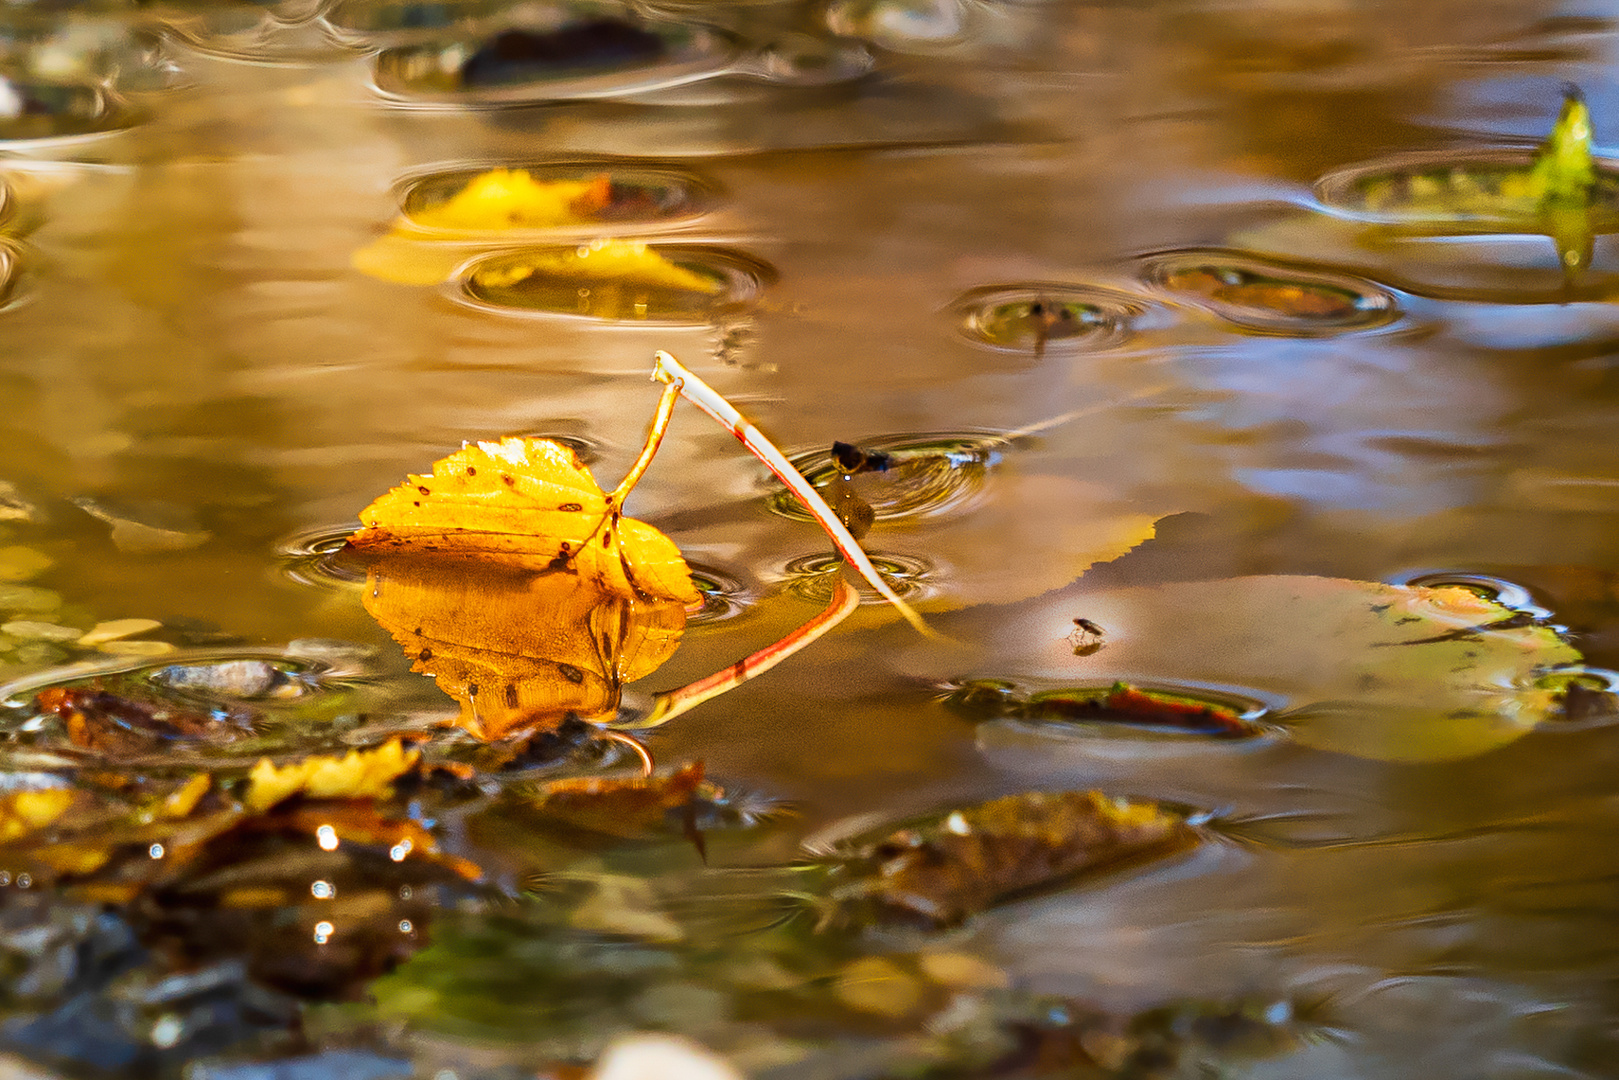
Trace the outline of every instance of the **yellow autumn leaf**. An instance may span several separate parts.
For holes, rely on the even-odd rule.
[[[49,826],[72,805],[76,797],[72,790],[63,788],[15,792],[0,798],[0,842],[7,842],[21,838]]]
[[[420,750],[406,748],[397,736],[381,746],[367,750],[352,750],[342,757],[317,755],[277,767],[269,758],[261,758],[251,771],[244,803],[250,810],[264,811],[297,793],[313,798],[384,797],[391,793],[393,781],[416,764],[420,757]]]
[[[436,463],[428,476],[414,475],[376,500],[359,515],[364,527],[349,538],[350,549],[363,553],[450,557],[480,560],[537,572],[570,575],[607,593],[632,600],[669,600],[688,605],[701,599],[677,546],[653,527],[621,515],[571,448],[549,439],[514,438],[471,445]]]
[[[471,283],[478,288],[500,288],[512,286],[536,276],[579,280],[582,285],[591,282],[615,283],[676,289],[715,295],[724,287],[720,280],[694,272],[672,261],[641,240],[599,239],[575,246],[536,249],[524,252],[472,271]]]
[[[536,180],[524,169],[496,168],[480,174],[444,202],[407,213],[409,223],[435,229],[474,231],[549,227],[584,223],[593,219],[611,200],[611,181],[606,173],[583,180]]]

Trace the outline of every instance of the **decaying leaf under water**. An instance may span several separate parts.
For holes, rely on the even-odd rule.
[[[1097,791],[1019,793],[951,812],[920,825],[905,827],[858,847],[852,859],[837,870],[853,879],[834,888],[833,899],[867,908],[880,921],[910,922],[933,928],[953,925],[1006,899],[1122,863],[1166,855],[1193,846],[1200,836],[1184,817],[1153,802],[1113,798]]]
[[[368,612],[391,634],[413,661],[413,670],[436,676],[439,687],[461,702],[457,724],[479,739],[491,740],[553,728],[570,714],[594,721],[610,718],[617,710],[622,683],[649,675],[672,654],[680,642],[686,617],[685,605],[676,599],[628,596],[602,587],[584,575],[546,568],[442,558],[424,559],[403,551],[373,559],[363,599]]]
[[[1376,759],[1418,761],[1466,757],[1509,743],[1561,711],[1564,687],[1546,674],[1581,657],[1553,628],[1465,588],[1406,586],[1309,576],[1259,576],[1103,591],[1089,589],[1082,583],[1031,602],[990,612],[969,634],[984,650],[981,662],[1004,677],[1049,680],[1123,680],[1139,684],[1224,686],[1281,697],[1286,706],[1276,717],[1293,740],[1315,747]],[[1090,656],[1076,656],[1067,638],[1075,610],[1107,627],[1107,647]],[[961,672],[936,671],[938,677],[960,676]]]

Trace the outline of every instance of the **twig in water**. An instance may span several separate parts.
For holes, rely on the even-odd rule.
[[[846,561],[919,632],[930,638],[940,639],[915,610],[893,591],[880,575],[854,537],[815,489],[768,439],[721,396],[666,351],[656,352],[654,380],[677,386],[682,395],[728,429],[792,491],[832,540]]]
[[[657,695],[653,709],[643,718],[613,725],[620,730],[642,730],[656,727],[768,670],[822,636],[842,621],[859,606],[859,593],[840,575],[835,579],[833,596],[826,609],[785,637],[714,674],[672,691]]]

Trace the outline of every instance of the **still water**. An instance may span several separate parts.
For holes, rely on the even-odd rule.
[[[1619,665],[1619,253],[1601,227],[1578,275],[1534,227],[1388,228],[1328,202],[1322,177],[1384,159],[1529,161],[1573,82],[1590,102],[1597,147],[1619,144],[1615,11],[1608,5],[1267,0],[1251,3],[668,3],[641,10],[658,64],[561,80],[547,102],[500,90],[458,96],[452,23],[501,18],[500,5],[63,10],[8,13],[13,78],[108,78],[129,112],[52,128],[32,105],[11,134],[116,129],[0,144],[15,278],[0,324],[0,676],[6,690],[3,792],[80,789],[118,825],[112,862],[40,856],[29,827],[0,816],[1,1065],[72,1076],[258,1077],[250,1062],[295,1061],[273,1076],[535,1076],[587,1065],[628,1031],[686,1034],[752,1076],[1600,1077],[1614,1075],[1619,733],[1601,669]],[[504,759],[441,727],[459,708],[368,613],[366,572],[329,557],[372,499],[470,442],[523,434],[564,439],[608,488],[631,467],[658,399],[651,356],[673,352],[814,475],[835,439],[895,453],[902,466],[851,480],[877,517],[864,544],[947,641],[928,640],[874,602],[774,669],[644,736],[664,771],[696,760],[727,794],[703,829],[562,830],[519,804],[538,782],[630,769],[619,745]],[[1085,790],[1165,803],[1202,830],[1194,849],[1015,897],[943,930],[884,929],[804,900],[824,841],[1019,792]],[[684,403],[627,509],[675,541],[712,595],[665,664],[624,691],[628,712],[765,646],[817,614],[830,594],[831,545],[730,433]],[[221,806],[256,760],[379,747],[401,730],[464,767],[378,800],[386,830],[349,805],[333,833],[287,840],[324,805],[307,793],[273,830],[237,832],[158,884],[119,860],[187,845],[138,807],[210,769]],[[376,255],[425,177],[554,164],[691,186],[624,224],[393,240],[411,270]],[[648,242],[725,281],[722,297],[588,298],[571,281],[513,304],[459,284],[456,266],[527,245],[575,246],[603,236]],[[1028,703],[1042,692],[1122,681],[1254,710],[1261,733],[1231,739],[1088,722]],[[138,746],[69,737],[38,691],[60,685],[126,694],[139,682],[238,729]],[[965,680],[999,680],[1000,704],[962,703]],[[1498,598],[1397,588],[1427,575]],[[516,607],[501,632],[518,641],[534,611]],[[1400,615],[1424,635],[1391,644]],[[1596,693],[1565,693],[1571,667]]]

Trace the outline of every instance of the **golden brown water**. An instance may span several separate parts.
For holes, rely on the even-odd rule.
[[[893,818],[1030,788],[1098,788],[1220,812],[1234,835],[1185,859],[998,909],[948,939],[1025,988],[1132,1011],[1183,998],[1325,1000],[1321,1037],[1234,1076],[1531,1077],[1612,1075],[1617,731],[1610,716],[1454,741],[1414,762],[1360,733],[1144,744],[964,718],[938,704],[942,681],[993,676],[1042,687],[1144,677],[1245,692],[1284,707],[1330,700],[1309,613],[1274,616],[1242,588],[1189,594],[1185,625],[1210,628],[1204,645],[1130,653],[1131,588],[1258,574],[1401,582],[1424,570],[1487,574],[1525,587],[1591,667],[1619,666],[1618,254],[1605,236],[1574,303],[1547,238],[1375,236],[1312,205],[1312,182],[1330,170],[1401,152],[1531,145],[1546,131],[1568,79],[1591,100],[1599,146],[1618,140],[1611,18],[1544,3],[1270,2],[1240,6],[1167,3],[973,5],[970,34],[948,49],[883,52],[867,80],[821,89],[698,82],[660,102],[588,102],[480,112],[397,109],[378,100],[361,52],[252,65],[167,43],[187,86],[141,98],[146,122],[120,135],[43,151],[7,145],[26,275],[0,321],[0,476],[38,509],[37,521],[0,523],[0,539],[55,560],[30,583],[62,594],[62,624],[141,616],[259,647],[326,637],[371,645],[411,703],[452,715],[455,704],[408,673],[354,588],[296,581],[283,550],[300,537],[346,533],[370,499],[468,441],[526,433],[577,439],[608,486],[633,462],[656,398],[651,353],[671,350],[789,452],[953,433],[1007,435],[973,495],[945,513],[877,523],[865,544],[921,573],[914,600],[965,647],[928,643],[876,605],[769,674],[697,709],[649,739],[662,762],[703,759],[712,778],[796,804],[802,817],[759,848],[786,860],[800,837],[857,813]],[[595,154],[679,162],[714,182],[714,209],[656,235],[740,251],[775,271],[755,300],[691,325],[639,325],[479,309],[446,287],[393,284],[354,271],[350,257],[389,229],[402,180],[428,171]],[[788,587],[788,564],[829,550],[814,525],[770,512],[773,481],[728,433],[685,405],[629,508],[748,594],[741,616],[689,626],[681,650],[631,698],[698,678],[773,640],[818,610]],[[1385,326],[1329,334],[1257,333],[1149,281],[1144,256],[1191,247],[1227,249],[1313,274],[1353,274],[1393,289],[1401,317]],[[1137,308],[1125,331],[995,349],[964,331],[955,300],[971,289],[1025,283],[1122,293]],[[758,1074],[827,1077],[883,1074],[870,1030],[853,1023],[811,1051],[738,1057]],[[601,1021],[596,1033],[659,1025],[732,1047],[747,1010],[731,1002],[713,1016]],[[386,1043],[425,1076],[458,1057],[454,1031]],[[814,24],[795,4],[727,9],[741,27]],[[1093,656],[1049,651],[1082,615],[1107,631]],[[19,654],[0,651],[0,679],[32,676],[69,652]],[[115,536],[81,501],[160,531]],[[490,1076],[539,1066],[510,1049],[488,1055]],[[78,1076],[85,1068],[7,1039],[0,1046]],[[689,988],[704,976],[659,972],[643,983]],[[1159,536],[1125,556],[1151,518]],[[1137,633],[1177,634],[1167,618]]]

